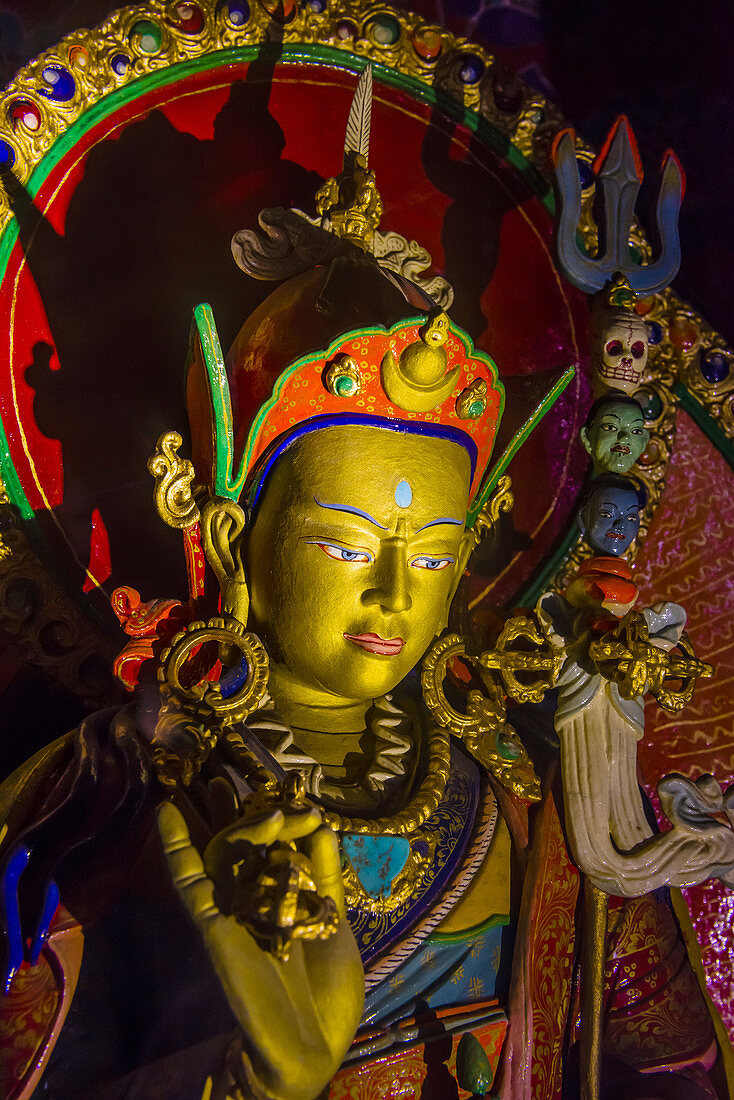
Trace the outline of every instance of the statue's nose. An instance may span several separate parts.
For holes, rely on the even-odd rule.
[[[400,538],[392,538],[384,541],[377,558],[373,574],[374,584],[363,593],[362,600],[367,605],[379,604],[385,611],[394,613],[409,610],[413,604],[409,591],[409,565],[407,559],[407,546],[405,540]]]

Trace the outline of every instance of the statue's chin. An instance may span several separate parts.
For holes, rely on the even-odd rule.
[[[352,708],[366,708],[375,700],[393,691],[411,670],[416,661],[365,653],[350,661],[348,668],[296,669],[271,664],[269,690],[286,720],[289,712],[295,709],[300,712],[305,708],[325,715]]]

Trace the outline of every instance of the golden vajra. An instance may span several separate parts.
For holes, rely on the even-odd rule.
[[[240,858],[224,887],[218,890],[217,899],[222,911],[235,917],[265,949],[284,961],[288,960],[294,940],[325,940],[337,931],[338,913],[333,899],[318,894],[308,857],[298,849],[293,841],[277,841],[273,844],[260,845],[240,840]],[[290,773],[284,782],[269,789],[260,789],[247,799],[241,821],[245,828],[253,821],[280,811],[287,817],[314,814],[316,809],[305,797],[303,779],[298,773]]]
[[[695,656],[689,639],[684,632],[674,650],[667,650],[650,641],[647,622],[639,612],[630,611],[614,629],[589,645],[589,655],[601,675],[616,684],[622,697],[628,700],[650,692],[661,706],[668,711],[680,711],[691,699],[697,678],[710,678],[714,672],[713,666],[699,660]],[[669,686],[677,681],[678,687]]]

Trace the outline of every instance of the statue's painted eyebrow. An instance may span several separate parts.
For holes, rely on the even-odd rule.
[[[366,512],[353,506],[332,504],[321,501],[314,495],[314,502],[321,507],[330,510],[358,516],[365,519],[377,527],[383,530],[387,530],[386,526],[380,523]]]
[[[432,521],[422,526],[418,531],[421,531],[431,527],[444,524],[448,524],[458,526],[463,526],[463,521],[448,517],[443,517]]]
[[[613,417],[619,421],[622,418],[618,415],[610,411],[608,412],[603,412],[601,415],[604,417]],[[640,414],[635,416],[634,423],[638,422],[644,423],[644,417]]]

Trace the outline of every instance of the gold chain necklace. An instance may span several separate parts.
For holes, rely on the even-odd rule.
[[[426,773],[417,790],[406,806],[395,814],[377,819],[351,818],[322,808],[323,820],[339,833],[357,833],[371,835],[408,835],[416,831],[436,810],[445,791],[450,771],[450,735],[447,729],[434,724],[428,730],[428,745],[429,753]]]

